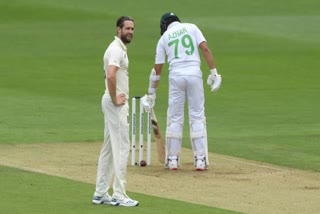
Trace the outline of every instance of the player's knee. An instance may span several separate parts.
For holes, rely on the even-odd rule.
[[[191,138],[205,137],[206,135],[206,125],[204,120],[201,120],[197,121],[190,121],[190,132]]]
[[[175,135],[182,135],[183,125],[182,123],[169,123],[167,127],[167,133],[173,137],[180,137]]]

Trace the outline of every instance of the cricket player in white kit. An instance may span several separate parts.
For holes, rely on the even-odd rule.
[[[156,91],[159,82],[163,64],[165,63],[166,57],[169,64],[169,96],[167,115],[166,144],[166,166],[170,169],[177,170],[180,164],[180,155],[182,140],[182,133],[184,121],[184,107],[185,101],[187,98],[190,128],[190,135],[193,151],[195,168],[200,171],[207,170],[209,163],[208,156],[207,139],[206,122],[204,108],[204,93],[199,49],[201,50],[210,69],[210,73],[207,82],[210,86],[212,91],[218,90],[221,84],[221,77],[217,72],[211,52],[202,33],[196,25],[188,23],[181,23],[179,18],[173,13],[169,12],[164,14],[161,18],[160,22],[161,34],[162,35],[158,42],[156,50],[155,65],[150,74],[149,91],[148,99],[151,107],[155,105]]]
[[[128,156],[130,147],[129,134],[129,78],[128,67],[129,63],[126,45],[131,42],[134,32],[134,21],[131,17],[125,16],[121,16],[117,21],[117,34],[114,41],[110,44],[105,52],[103,59],[104,63],[105,81],[106,90],[102,98],[102,110],[104,114],[104,142],[102,146],[98,162],[98,166],[96,182],[96,188],[92,202],[95,204],[109,204],[117,206],[137,206],[139,202],[129,198],[126,194],[126,173]],[[108,192],[114,176],[113,189],[113,193],[112,198]]]

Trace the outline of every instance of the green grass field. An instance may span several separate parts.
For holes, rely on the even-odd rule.
[[[100,104],[101,97],[104,91],[104,83],[102,69],[102,57],[106,47],[115,35],[115,21],[119,15],[129,15],[135,18],[135,36],[128,48],[130,63],[130,95],[141,95],[147,92],[149,72],[153,65],[155,48],[160,35],[159,20],[162,14],[170,10],[176,12],[183,22],[192,22],[198,25],[204,34],[214,55],[218,71],[223,77],[222,88],[214,95],[206,86],[206,110],[209,146],[210,152],[245,158],[289,167],[320,172],[320,113],[319,84],[320,30],[318,26],[320,19],[320,2],[315,0],[301,1],[296,0],[290,1],[260,0],[256,1],[206,0],[195,3],[191,0],[163,1],[150,2],[146,0],[109,2],[101,0],[92,1],[76,0],[1,0],[0,8],[0,143],[8,144],[64,142],[83,142],[102,141],[103,121]],[[35,179],[40,183],[49,180],[59,188],[70,184],[81,198],[75,202],[79,209],[72,207],[68,213],[99,213],[105,209],[87,206],[88,197],[91,197],[93,185],[85,184],[1,167],[0,179],[9,186]],[[167,99],[167,75],[165,71],[157,93],[156,110],[163,131],[165,130]],[[19,185],[17,191],[1,191],[0,198],[6,198],[7,193],[11,199],[1,201],[0,210],[8,211],[16,202],[11,198],[21,191],[29,191],[26,186]],[[29,213],[43,213],[43,208],[36,209],[32,201],[24,203],[30,210],[23,206],[15,208],[14,213],[20,213],[20,208]],[[206,207],[188,204],[182,204],[175,213],[187,213],[186,210],[199,209],[209,213]],[[154,206],[153,202],[169,204],[168,211],[176,206],[169,201],[147,196],[139,196],[150,202],[150,206]],[[184,133],[184,147],[190,147],[187,119],[186,114]],[[65,197],[66,201],[56,201],[63,207],[67,206],[72,197]],[[52,198],[44,198],[48,201],[59,199],[59,192],[53,192]],[[209,73],[207,65],[203,63],[204,80]],[[40,200],[42,196],[29,194],[36,200]],[[59,213],[63,210],[51,210],[45,213]],[[212,213],[223,213],[220,209]]]
[[[191,214],[200,212],[204,213],[234,214],[238,212],[233,212],[206,206],[202,206],[175,200],[171,200],[134,193],[130,193],[131,197],[138,198],[143,202],[143,206],[133,207],[134,208],[116,207],[105,205],[92,205],[88,199],[91,199],[94,185],[65,179],[56,177],[48,176],[36,173],[0,166],[0,180],[1,194],[0,209],[1,213],[19,214],[22,213],[43,214],[66,213],[70,214],[74,213],[79,214],[95,214],[108,212],[112,214],[120,212],[124,214],[135,213],[151,213],[155,214],[170,213],[182,213]]]

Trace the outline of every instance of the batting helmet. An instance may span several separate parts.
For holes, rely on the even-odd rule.
[[[178,16],[171,12],[166,12],[168,13],[163,14],[160,20],[160,23],[161,35],[163,35],[165,31],[166,31],[169,24],[175,21],[181,22],[180,21],[180,20]]]

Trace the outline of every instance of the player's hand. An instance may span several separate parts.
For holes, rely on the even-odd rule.
[[[145,111],[147,112],[151,112],[151,108],[150,104],[147,99],[148,95],[144,95],[142,98],[141,96],[141,100],[140,100],[142,104],[142,106],[143,106]]]
[[[114,105],[118,106],[123,105],[126,103],[126,97],[124,93],[120,93],[122,94],[117,95],[115,101],[114,100]]]
[[[155,99],[155,97],[153,100],[153,96],[148,95],[144,95],[141,99],[142,104],[146,112],[151,112],[151,110],[154,106],[155,102],[154,103]]]
[[[210,72],[211,74],[208,76],[207,83],[211,88],[211,91],[216,91],[220,88],[222,80],[222,78],[220,74],[218,74],[216,69],[211,69]]]
[[[156,98],[156,93],[153,93],[149,94],[147,99],[152,109],[154,107]]]

